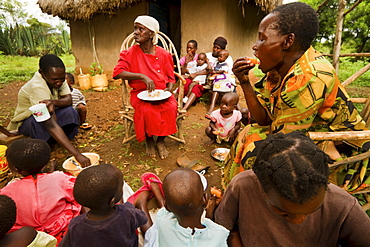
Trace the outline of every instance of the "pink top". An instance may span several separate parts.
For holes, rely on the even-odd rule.
[[[211,113],[211,118],[214,123],[215,121],[216,128],[219,133],[220,136],[223,137],[227,137],[230,130],[236,126],[234,125],[242,119],[242,115],[240,111],[236,110],[233,110],[233,113],[231,117],[227,118],[223,118],[220,112],[220,109],[217,109]]]
[[[181,58],[180,59],[179,61],[180,65],[184,65],[186,60],[185,56]],[[200,55],[196,53],[192,61],[196,63],[197,63],[198,55]]]
[[[0,190],[0,194],[9,196],[15,201],[17,208],[17,215],[16,222],[11,230],[11,232],[19,229],[25,226],[30,226],[34,228],[38,231],[42,231],[54,236],[56,236],[64,231],[66,231],[70,221],[74,217],[80,215],[81,206],[75,200],[73,196],[73,188],[76,178],[61,172],[55,172],[51,173],[42,173],[37,175],[37,179],[33,179],[32,175],[10,183]]]

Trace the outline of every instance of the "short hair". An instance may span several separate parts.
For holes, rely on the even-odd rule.
[[[4,195],[0,195],[0,217],[1,221],[0,226],[0,239],[2,239],[6,234],[13,226],[16,220],[16,205],[14,201],[8,196]]]
[[[201,55],[205,56],[205,58],[206,56],[207,58],[206,53],[202,52],[198,54],[198,57]]]
[[[109,204],[111,199],[114,197],[119,189],[120,183],[123,179],[123,174],[118,168],[111,164],[102,164],[100,165],[92,166],[85,169],[78,175],[74,186],[73,193],[76,201],[83,206],[87,207],[91,209],[95,209],[101,207],[102,205]]]
[[[17,140],[10,144],[6,152],[6,157],[9,165],[20,169],[26,171],[31,175],[33,175],[37,173],[49,162],[51,150],[49,145],[45,141],[37,139],[25,138],[27,139],[23,139]]]
[[[307,50],[310,46],[315,38],[318,32],[319,28],[319,22],[318,17],[316,12],[310,5],[300,2],[293,2],[276,7],[270,14],[276,14],[278,19],[276,23],[275,29],[279,30],[282,35],[285,35],[290,33],[294,33],[297,41],[303,50]]]
[[[64,68],[65,70],[65,66],[62,60],[57,56],[53,54],[47,54],[43,56],[42,56],[39,61],[39,67],[42,72],[47,73],[49,72],[50,68],[55,68],[53,67],[60,68]]]
[[[193,43],[196,49],[198,46],[198,44],[196,40],[190,40],[186,43]]]
[[[66,78],[68,78],[73,84],[75,80],[74,81],[74,76],[70,73],[66,73]]]
[[[312,140],[299,131],[295,131],[287,134],[279,133],[274,135],[270,135],[267,139],[263,141],[258,151],[256,160],[252,168],[255,173],[265,192],[272,190],[276,192],[283,198],[295,203],[304,203],[316,196],[322,188],[327,188],[329,172],[328,164],[332,162],[329,156],[324,152],[318,148]]]
[[[196,214],[201,214],[203,211],[203,201],[204,189],[199,175],[194,171],[188,168],[184,168],[180,167],[175,169],[168,174],[163,181],[163,187],[165,200],[168,207],[175,215],[187,217]]]
[[[227,92],[229,93],[226,93],[222,96],[221,101],[224,98],[230,100],[235,100],[236,104],[238,104],[239,100],[239,95],[237,93],[231,92]]]

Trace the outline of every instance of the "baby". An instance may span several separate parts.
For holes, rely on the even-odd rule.
[[[185,94],[186,95],[183,100],[184,103],[186,103],[189,97],[193,90],[194,86],[198,87],[202,87],[202,85],[204,85],[206,81],[206,74],[202,75],[198,75],[190,81],[189,75],[199,72],[204,71],[210,66],[208,62],[208,60],[205,53],[200,53],[198,56],[196,64],[195,62],[189,62],[187,72],[188,73],[184,75],[184,78],[188,79],[186,84],[185,84],[184,88]]]
[[[163,182],[163,187],[165,199],[165,207],[160,209],[157,213],[156,222],[146,231],[144,247],[170,247],[174,246],[178,247],[187,246],[202,247],[200,246],[215,247],[226,247],[229,231],[223,227],[206,218],[202,221],[202,216],[208,203],[206,191],[207,183],[205,178],[200,175],[196,172],[188,168],[177,168],[169,173],[165,178]]]
[[[74,78],[72,74],[70,73],[66,73],[66,81],[71,91],[72,101],[72,105],[74,109],[78,112],[80,121],[80,125],[82,126],[86,126],[86,124],[84,125],[84,124],[86,120],[87,110],[85,98],[83,94],[77,89],[72,87],[73,84],[74,86]]]
[[[227,63],[225,62],[228,57],[229,57],[229,53],[228,50],[221,50],[218,55],[218,61],[215,65],[213,69],[212,74],[219,74],[228,73],[230,68],[229,67]]]
[[[74,218],[69,225],[67,234],[61,242],[60,247],[71,246],[81,247],[86,246],[127,246],[138,247],[138,238],[136,229],[146,223],[147,219],[143,211],[135,208],[131,203],[116,204],[122,200],[123,190],[123,174],[118,168],[110,164],[103,164],[101,165],[93,166],[83,170],[77,177],[73,192],[77,202],[90,209],[90,211]]]
[[[31,227],[27,226],[23,227],[16,231],[9,233],[7,233],[13,226],[16,220],[16,205],[14,201],[9,197],[5,195],[0,195],[0,246],[4,247],[9,246],[21,246],[36,247],[40,246],[47,247],[55,247],[58,241],[52,236],[40,231],[37,231]]]
[[[225,93],[222,98],[221,101],[220,109],[213,111],[210,116],[210,122],[208,126],[205,131],[206,135],[212,140],[206,144],[210,145],[216,141],[220,144],[223,140],[227,142],[233,142],[240,130],[241,125],[242,115],[240,111],[236,110],[238,105],[239,97],[237,93]]]

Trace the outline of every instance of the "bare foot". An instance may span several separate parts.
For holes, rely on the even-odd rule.
[[[155,143],[153,137],[147,137],[146,140],[146,152],[148,156],[153,158],[156,157]]]
[[[211,140],[213,139],[210,140],[204,143],[207,145],[208,146],[209,146],[214,143],[215,143],[215,140]]]
[[[146,208],[147,200],[148,202],[150,195],[151,197],[151,191],[142,191],[136,199],[135,198],[134,204],[136,207],[141,209],[145,206]]]
[[[164,137],[158,137],[157,144],[157,146],[160,158],[163,159],[167,158],[169,155],[169,153],[167,149],[166,148],[164,141]]]
[[[159,184],[155,182],[152,182],[150,183],[151,187],[151,191],[155,197],[159,205],[159,207],[164,207],[164,198],[160,189],[160,188]]]

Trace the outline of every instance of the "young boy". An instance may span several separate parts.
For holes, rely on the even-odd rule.
[[[210,247],[227,246],[227,240],[229,233],[225,228],[215,223],[211,220],[206,218],[202,221],[202,216],[208,202],[204,184],[201,180],[201,176],[194,171],[188,168],[177,168],[168,174],[163,181],[163,187],[165,199],[165,207],[161,208],[157,213],[156,222],[146,231],[144,247],[170,247],[174,246],[178,247],[187,246],[205,246]]]
[[[188,78],[191,74],[206,70],[206,69],[211,67],[208,62],[208,60],[205,53],[200,53],[197,58],[197,62],[191,61],[193,62],[189,62],[188,67],[188,68],[185,75],[184,76],[187,80],[187,82],[184,87],[185,95],[186,95],[183,100],[184,104],[185,103],[187,102],[190,95],[193,91],[194,86],[198,87],[202,90],[201,94],[203,91],[203,85],[205,84],[206,80],[206,74],[202,75],[198,75],[192,79]],[[198,90],[200,89],[195,89]]]
[[[3,247],[25,246],[30,247],[55,247],[58,241],[52,236],[43,232],[37,231],[31,227],[27,226],[23,227],[16,231],[11,233],[7,233],[13,226],[16,220],[16,205],[14,201],[9,197],[5,195],[0,195],[0,246]]]
[[[78,112],[80,121],[80,125],[83,126],[86,120],[87,110],[85,98],[83,94],[77,89],[72,87],[73,84],[74,86],[74,78],[72,74],[70,73],[66,73],[66,81],[71,91],[72,101],[72,105],[74,109]]]
[[[237,93],[225,93],[222,98],[221,101],[220,109],[213,111],[210,116],[210,122],[208,126],[205,131],[206,135],[212,140],[207,144],[209,145],[217,141],[220,145],[223,140],[227,142],[233,142],[240,130],[241,125],[242,115],[240,111],[236,110],[238,105],[239,97]]]
[[[229,54],[228,50],[221,50],[218,55],[218,61],[215,65],[211,73],[214,74],[220,74],[229,73],[230,68],[226,62],[226,60],[229,56]]]
[[[9,167],[14,173],[20,174],[23,178],[10,183],[0,190],[0,194],[9,196],[14,200],[17,206],[17,216],[15,224],[12,226],[11,231],[15,231],[20,229],[25,226],[31,226],[36,230],[45,232],[55,237],[60,241],[67,229],[69,223],[72,218],[80,214],[81,206],[75,201],[72,191],[74,183],[76,178],[61,172],[45,173],[41,173],[42,168],[49,162],[51,149],[45,141],[28,138],[18,140],[11,143],[6,151],[6,156]]]
[[[123,174],[119,169],[110,164],[101,164],[103,165],[93,166],[83,170],[77,177],[73,192],[77,202],[90,209],[90,211],[75,218],[70,223],[67,234],[61,243],[59,247],[72,246],[80,247],[97,246],[117,246],[138,247],[138,237],[136,233],[136,229],[148,221],[143,211],[135,208],[131,203],[117,204],[121,199],[123,194]]]

